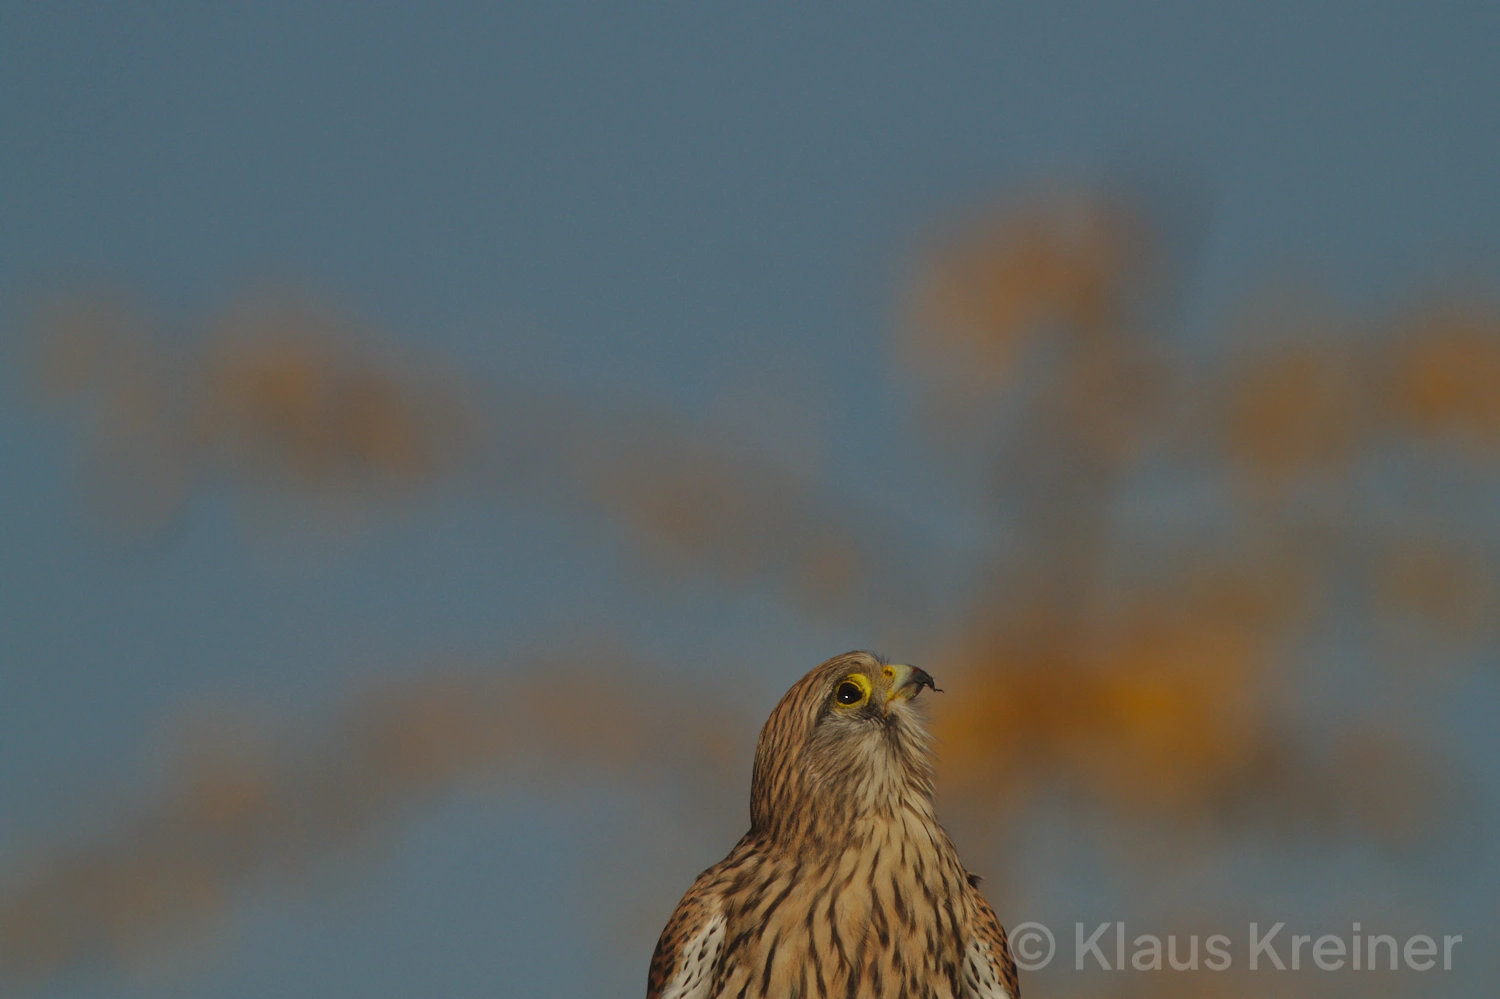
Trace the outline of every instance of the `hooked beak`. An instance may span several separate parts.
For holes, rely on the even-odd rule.
[[[886,699],[887,703],[896,700],[909,700],[915,697],[924,686],[941,693],[930,674],[920,668],[905,664],[892,664],[885,668],[891,673],[891,682]]]

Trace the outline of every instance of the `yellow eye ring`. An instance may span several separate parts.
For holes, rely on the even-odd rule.
[[[869,680],[861,674],[851,674],[843,679],[835,689],[834,699],[837,704],[844,707],[855,707],[864,703],[868,700],[871,690],[871,686]]]

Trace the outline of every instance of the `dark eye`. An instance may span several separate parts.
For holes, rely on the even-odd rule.
[[[863,697],[864,693],[860,686],[852,682],[846,681],[837,688],[836,698],[839,703],[847,705],[858,703]]]

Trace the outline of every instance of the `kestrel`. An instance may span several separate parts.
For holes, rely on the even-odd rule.
[[[926,671],[907,665],[890,664],[867,652],[850,652],[817,666],[785,693],[760,732],[753,768],[750,830],[724,859],[697,877],[661,933],[650,967],[646,999],[885,999],[1019,999],[1016,971],[1004,931],[935,816],[929,737],[912,702],[924,686],[937,690]]]

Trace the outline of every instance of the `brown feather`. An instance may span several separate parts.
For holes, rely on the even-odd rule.
[[[807,999],[834,995],[855,999],[904,996],[973,999],[971,944],[977,940],[988,964],[979,978],[1003,983],[1012,999],[1020,999],[1005,933],[961,863],[951,840],[935,819],[929,738],[911,701],[922,685],[902,678],[930,677],[906,667],[891,667],[870,653],[854,652],[827,661],[796,682],[773,710],[760,735],[751,782],[751,828],[725,859],[700,875],[668,922],[653,954],[647,998]],[[849,705],[837,700],[841,683],[860,684],[866,699]]]

